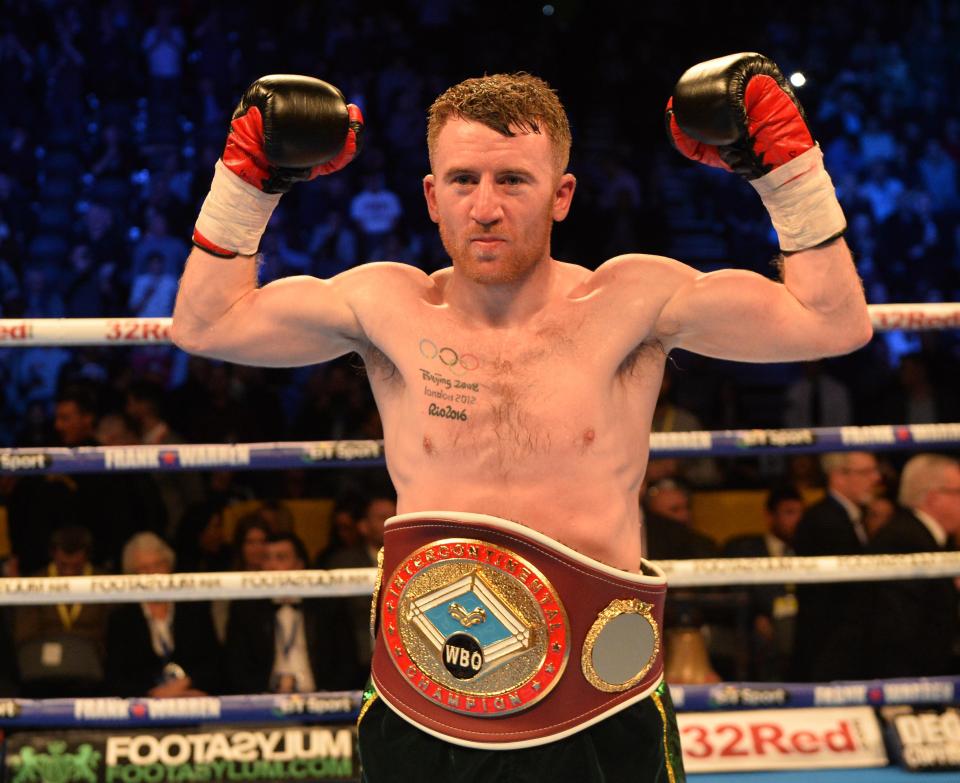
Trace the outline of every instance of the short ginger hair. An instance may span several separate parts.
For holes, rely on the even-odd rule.
[[[564,172],[568,165],[572,138],[567,115],[556,93],[544,80],[524,72],[509,74],[497,74],[468,79],[449,88],[434,101],[428,112],[427,141],[432,166],[438,137],[448,119],[457,118],[480,123],[505,136],[512,137],[519,133],[546,133],[550,140],[558,173]]]

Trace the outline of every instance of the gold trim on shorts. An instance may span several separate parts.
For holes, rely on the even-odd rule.
[[[665,763],[670,783],[677,783],[672,765],[669,743],[668,727],[669,723],[662,700],[658,693],[654,692],[649,695],[654,703],[661,717],[663,728],[663,738],[664,754]]]

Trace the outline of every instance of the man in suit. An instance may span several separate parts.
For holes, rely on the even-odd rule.
[[[110,618],[107,630],[107,689],[111,694],[124,697],[147,696],[155,698],[190,696],[219,692],[222,681],[220,673],[220,646],[216,636],[209,602],[154,602],[122,605],[116,608]],[[175,565],[175,553],[165,542],[152,532],[142,532],[133,536],[125,545],[122,553],[123,571],[128,574],[171,574]]]
[[[59,603],[39,606],[16,606],[13,612],[13,638],[23,681],[23,695],[33,698],[96,695],[103,677],[104,638],[111,607],[104,604]],[[55,529],[49,540],[49,561],[45,567],[29,576],[58,577],[88,576],[97,573],[91,562],[94,540],[89,529],[78,525],[66,524]]]
[[[717,557],[719,551],[716,541],[693,527],[689,491],[681,482],[670,478],[664,478],[650,484],[644,493],[642,502],[643,516],[644,556],[652,560],[671,559],[692,559]]]
[[[356,545],[334,550],[323,564],[329,569],[376,567],[379,549],[383,546],[384,528],[387,519],[396,515],[396,499],[392,492],[380,491],[370,495],[357,522],[360,540]],[[372,639],[370,631],[370,599],[366,596],[353,596],[342,599],[334,599],[341,601],[350,615],[359,664],[364,671],[369,668],[372,655]]]
[[[880,582],[874,585],[875,609],[869,637],[873,677],[933,676],[957,673],[953,650],[958,634],[958,593],[954,580],[947,578]],[[919,454],[909,460],[903,470],[898,499],[902,507],[871,541],[870,552],[880,554],[898,554],[952,550],[956,548],[955,537],[960,529],[960,461],[936,454]]]
[[[751,624],[751,645],[750,678],[759,681],[779,681],[785,678],[792,653],[797,609],[795,585],[758,585],[749,589]],[[738,535],[727,541],[722,554],[727,557],[778,557],[794,555],[793,540],[796,528],[804,512],[804,504],[801,494],[792,485],[772,489],[765,501],[766,533]]]
[[[365,677],[359,667],[349,618],[341,602],[325,599],[277,598],[272,600],[246,600],[231,602],[227,629],[226,658],[232,690],[239,693],[275,692],[310,692],[318,690],[343,690],[363,687]],[[276,532],[268,539],[264,571],[296,570],[305,568],[309,557],[301,540],[293,532]]]
[[[864,634],[864,609],[867,592],[863,585],[855,583],[824,583],[799,586],[797,591],[798,607],[794,656],[794,676],[801,681],[827,681],[837,679],[853,679],[863,676]],[[799,556],[853,555],[866,553],[868,538],[863,522],[863,508],[872,498],[879,487],[881,476],[874,456],[866,452],[851,451],[821,455],[821,466],[827,478],[827,493],[823,500],[811,506],[802,517],[794,536],[794,551]]]

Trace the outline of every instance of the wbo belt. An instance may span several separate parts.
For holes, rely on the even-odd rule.
[[[458,745],[494,749],[511,749],[545,744],[575,733],[648,696],[662,682],[662,621],[667,579],[659,568],[643,560],[644,575],[622,571],[583,555],[526,526],[492,516],[447,512],[423,512],[396,516],[386,522],[372,619],[379,626],[373,653],[372,678],[378,694],[395,713],[426,732]]]

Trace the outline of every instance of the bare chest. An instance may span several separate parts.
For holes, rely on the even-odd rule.
[[[530,335],[521,340],[477,343],[464,335],[449,335],[447,342],[460,344],[439,346],[430,338],[421,339],[418,346],[419,359],[406,401],[411,415],[419,419],[426,439],[424,448],[429,452],[443,449],[467,452],[493,459],[497,464],[514,463],[528,457],[550,453],[575,436],[577,430],[590,428],[589,400],[600,395],[598,374],[587,370],[582,352],[575,346]]]
[[[623,374],[624,353],[583,318],[558,317],[523,330],[483,331],[460,328],[446,321],[429,322],[395,335],[392,359],[397,372],[392,381],[374,383],[388,443],[411,459],[430,460],[453,458],[467,471],[502,478],[551,470],[628,448],[629,430],[642,426],[645,407],[652,411],[663,365],[654,361]]]

